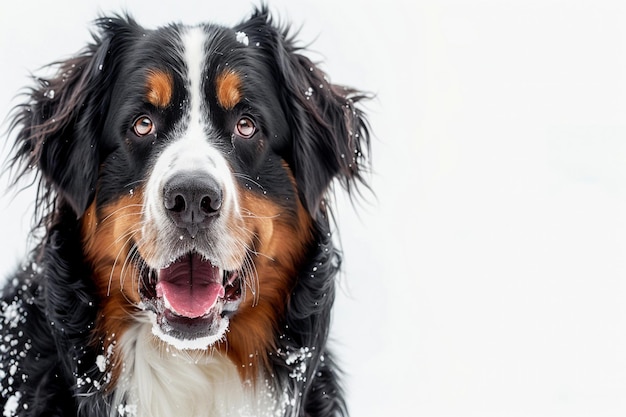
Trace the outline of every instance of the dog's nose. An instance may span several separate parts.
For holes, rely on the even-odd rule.
[[[175,175],[166,182],[163,189],[164,205],[170,217],[177,226],[188,230],[191,237],[195,238],[199,230],[207,227],[218,214],[222,205],[222,190],[216,180],[205,173],[195,172],[187,172]]]

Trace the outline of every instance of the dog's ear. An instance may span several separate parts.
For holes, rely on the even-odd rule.
[[[17,130],[13,164],[22,164],[24,172],[36,167],[41,171],[41,180],[47,184],[41,184],[39,190],[53,188],[58,201],[69,204],[78,217],[82,215],[94,197],[101,151],[99,141],[108,107],[112,80],[112,66],[115,59],[113,44],[115,35],[132,23],[122,18],[102,18],[97,21],[99,32],[93,35],[93,42],[73,58],[50,65],[57,68],[57,74],[49,79],[36,78],[36,85],[26,93],[27,102],[17,108],[12,127]]]
[[[236,28],[249,36],[250,43],[262,51],[273,70],[280,93],[281,103],[288,120],[293,145],[287,162],[291,165],[303,200],[310,213],[316,216],[324,201],[327,190],[334,178],[338,179],[350,193],[355,183],[364,183],[365,158],[369,150],[369,128],[363,112],[357,107],[357,103],[368,96],[356,90],[332,84],[324,73],[306,57],[300,53],[301,48],[297,47],[287,28],[283,29],[274,25],[267,9],[263,8],[254,13],[251,19]]]

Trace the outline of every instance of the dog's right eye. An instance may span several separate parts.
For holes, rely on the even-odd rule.
[[[134,122],[133,126],[134,132],[137,136],[142,137],[150,134],[154,132],[155,126],[152,120],[148,117],[144,115],[140,117]]]
[[[243,116],[237,123],[235,127],[236,133],[241,137],[245,139],[250,139],[256,132],[256,127],[254,123],[251,118]]]

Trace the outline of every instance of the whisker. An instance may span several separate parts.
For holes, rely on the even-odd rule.
[[[135,259],[137,256],[137,251],[132,249],[128,252],[122,268],[121,279],[121,287],[124,288],[124,281],[126,280],[127,268],[132,268],[132,265],[135,264]],[[139,281],[140,277],[138,273],[137,278],[137,283],[135,286],[135,280],[133,276],[131,276],[131,291],[134,292],[139,290]],[[130,300],[125,292],[123,292],[125,298],[128,302],[132,304],[132,300]]]
[[[252,305],[253,307],[258,305],[260,298],[260,282],[257,271],[256,266],[251,258],[251,256],[247,253],[244,263],[244,267],[246,271],[244,274],[244,280],[245,285],[249,287],[252,292],[253,296],[253,301]]]
[[[245,253],[241,269],[243,276],[244,284],[242,288],[243,294],[241,295],[245,297],[245,293],[248,287],[253,294],[253,306],[258,305],[260,294],[260,282],[257,269],[252,256],[264,256],[257,251],[242,239],[237,239],[234,245],[238,246],[232,249],[240,250],[242,247]],[[265,258],[272,260],[272,258],[268,256]],[[247,234],[252,234],[249,230]]]
[[[115,215],[121,211],[134,207],[144,207],[140,204],[129,204],[118,208],[105,217],[101,220],[102,223],[106,221],[110,218]],[[127,213],[121,217],[125,216],[136,215],[141,215],[141,212],[136,213],[132,212],[134,213]]]
[[[259,183],[253,179],[249,175],[241,173],[233,173],[233,176],[246,180],[252,183],[258,187],[262,190],[265,190],[265,188]]]
[[[117,237],[109,246],[109,248],[114,245],[116,245],[120,243],[123,239],[130,235],[134,234],[139,233],[141,229],[139,228],[135,229],[133,229],[126,232]],[[125,242],[128,243],[128,240]]]
[[[140,180],[133,181],[129,183],[126,184],[125,187],[130,187],[134,185],[143,183],[147,183],[147,180],[145,179],[138,179]]]
[[[109,279],[109,283],[107,291],[107,296],[110,296],[110,292],[114,273],[119,260],[124,250],[127,245],[132,239],[137,230],[131,231],[121,236],[128,236],[128,237],[118,252],[118,253],[111,268],[111,271]],[[123,280],[124,272],[126,264],[126,260],[129,254],[127,253],[125,257],[126,258],[122,267],[122,270],[120,274],[120,286],[123,290]]]
[[[279,213],[275,215],[269,216],[262,216],[255,214],[251,212],[246,213],[248,214],[241,214],[242,219],[243,218],[262,219],[273,219],[277,218],[281,216],[281,214]]]

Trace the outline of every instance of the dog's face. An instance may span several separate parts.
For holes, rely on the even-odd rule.
[[[287,117],[283,110],[268,67],[254,57],[254,47],[238,41],[234,31],[211,27],[195,27],[155,34],[145,42],[129,43],[127,53],[136,59],[121,63],[124,77],[114,81],[105,127],[110,134],[114,150],[103,162],[92,210],[86,220],[87,238],[93,259],[104,253],[117,259],[97,260],[96,264],[120,270],[113,274],[122,278],[119,292],[136,304],[140,304],[154,316],[156,333],[167,341],[193,340],[193,346],[206,346],[223,337],[230,317],[238,310],[244,298],[251,307],[259,290],[259,278],[271,275],[265,268],[287,256],[299,263],[310,237],[310,219],[302,207],[286,157]],[[281,282],[279,287],[288,289],[289,283]]]
[[[84,54],[62,65],[58,78],[44,82],[22,117],[22,155],[39,165],[45,181],[55,189],[57,205],[70,207],[81,220],[84,249],[102,299],[101,331],[120,334],[137,313],[152,318],[154,332],[164,340],[182,348],[204,348],[228,337],[230,346],[238,340],[258,340],[270,343],[277,319],[282,316],[300,266],[314,242],[315,224],[325,216],[324,195],[334,177],[348,182],[360,176],[361,143],[366,135],[365,125],[351,98],[353,92],[330,84],[324,74],[302,56],[264,14],[260,13],[234,29],[210,25],[193,27],[174,26],[148,31],[126,19],[100,19],[101,33]]]
[[[273,274],[268,268],[288,256],[287,264],[299,263],[311,235],[309,214],[303,209],[288,158],[288,120],[269,66],[259,59],[257,47],[243,41],[245,34],[217,27],[181,28],[151,34],[138,41],[126,41],[125,59],[118,63],[122,76],[113,82],[105,125],[113,151],[102,161],[94,202],[85,221],[90,255],[107,270],[112,265],[121,279],[120,293],[153,314],[157,334],[168,341],[193,340],[193,345],[204,346],[222,338],[230,318],[245,300],[250,308],[259,294],[260,278]],[[287,292],[291,283],[281,282],[279,287]],[[99,260],[103,252],[111,259]],[[287,279],[287,274],[279,273],[280,279]],[[116,293],[117,287],[106,291]]]

